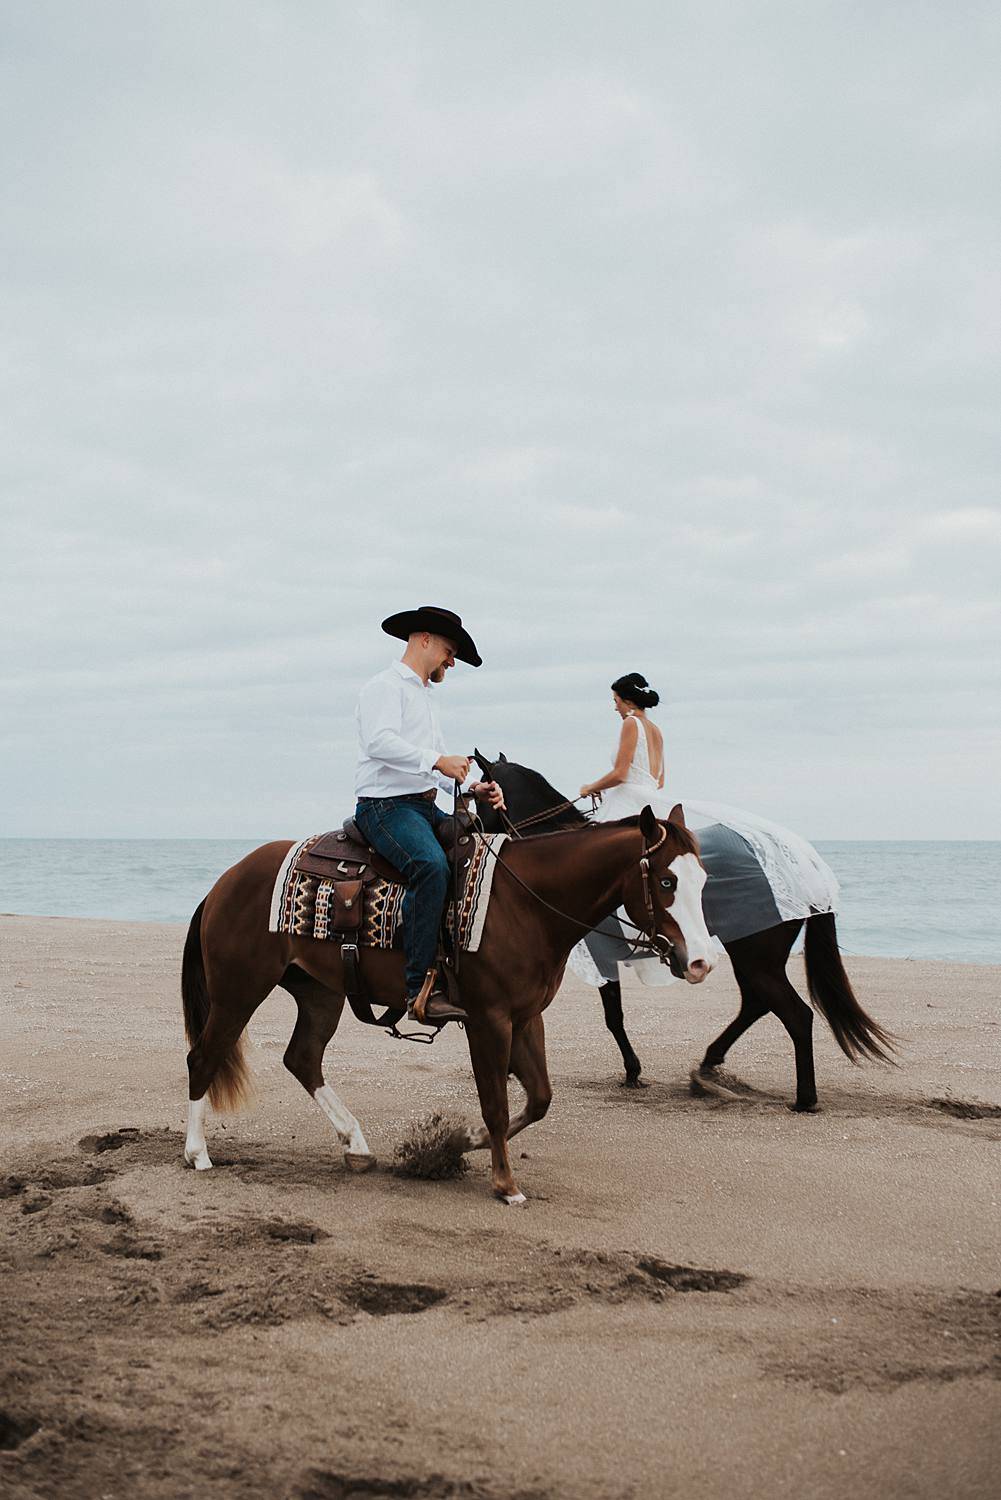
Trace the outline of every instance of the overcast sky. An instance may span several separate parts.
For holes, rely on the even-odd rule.
[[[660,690],[671,789],[749,807],[813,837],[1001,837],[999,666],[999,24],[997,4],[806,0],[340,3],[335,0],[7,0],[0,10],[3,529],[0,535],[2,834],[295,837],[333,825],[352,807],[355,693],[395,652],[378,623],[391,610],[431,601],[461,612],[485,661],[451,673],[438,701],[451,750],[505,750],[570,791],[606,770],[617,731],[607,684],[638,669]]]

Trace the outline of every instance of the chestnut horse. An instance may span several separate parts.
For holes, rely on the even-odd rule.
[[[795,1112],[816,1112],[817,1100],[812,1033],[813,1013],[794,988],[786,973],[786,965],[803,920],[784,921],[725,944],[741,994],[741,1012],[709,1046],[701,1063],[690,1069],[691,1090],[733,1100],[743,1098],[717,1076],[729,1049],[761,1017],[772,1012],[788,1032],[794,1048],[796,1076]],[[853,1063],[866,1058],[891,1063],[892,1036],[860,1007],[839,954],[834,913],[824,912],[806,918],[805,961],[809,996],[830,1026],[840,1048]],[[473,755],[485,776],[502,786],[507,808],[505,816],[484,804],[478,809],[486,831],[527,825],[533,833],[588,825],[584,813],[549,784],[539,772],[501,757],[493,763],[476,750]],[[639,1087],[640,1063],[625,1031],[619,986],[602,986],[606,1023],[622,1053],[628,1087]],[[615,827],[615,822],[596,826]]]
[[[663,955],[676,975],[696,984],[710,971],[712,951],[700,905],[705,874],[679,807],[662,823],[647,807],[638,819],[507,842],[501,849],[479,950],[461,957],[461,982],[467,1037],[484,1125],[462,1132],[463,1149],[491,1146],[493,1192],[506,1203],[524,1202],[511,1171],[507,1139],[544,1116],[551,1100],[542,1014],[558,990],[570,950],[582,935],[622,905],[653,949]],[[323,1054],[339,1022],[346,993],[338,943],[269,932],[271,891],[291,843],[278,841],[257,849],[222,875],[193,915],[185,944],[181,982],[188,1043],[189,1105],[185,1159],[197,1169],[211,1168],[204,1130],[206,1099],[217,1107],[236,1106],[248,1089],[241,1037],[251,1016],[275,986],[286,988],[297,1004],[298,1017],[283,1061],[327,1115],[343,1145],[347,1166],[360,1172],[376,1164],[358,1122],[323,1078]],[[360,972],[374,1002],[397,1007],[404,992],[403,956],[399,951],[361,948]],[[528,1096],[521,1112],[510,1120],[506,1079],[513,1071]]]

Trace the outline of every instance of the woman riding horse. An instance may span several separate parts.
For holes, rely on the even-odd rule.
[[[814,850],[801,837],[755,816],[713,804],[685,802],[688,817],[695,808],[710,824],[695,835],[707,878],[702,898],[708,929],[718,935],[732,963],[741,996],[740,1014],[708,1047],[701,1063],[690,1069],[692,1091],[737,1101],[745,1096],[731,1089],[719,1073],[727,1052],[749,1027],[770,1012],[778,1018],[793,1041],[796,1071],[795,1111],[814,1112],[817,1102],[812,1034],[813,1013],[792,985],[785,969],[793,944],[805,925],[804,957],[809,995],[849,1060],[892,1062],[894,1038],[860,1007],[839,954],[834,911],[823,905],[833,877]],[[507,760],[502,754],[493,763],[478,750],[473,753],[483,772],[502,786],[507,804],[506,814],[481,805],[481,819],[485,829],[530,827],[533,833],[587,826],[585,815],[536,771]],[[622,1052],[628,1086],[639,1085],[640,1064],[625,1031],[617,981],[612,1005],[605,999],[613,982],[592,966],[589,982],[601,986],[606,1021]],[[630,945],[624,937],[616,941],[601,935],[613,966],[630,958]],[[783,893],[777,898],[763,870],[781,852]]]

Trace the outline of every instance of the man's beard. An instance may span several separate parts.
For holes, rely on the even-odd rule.
[[[429,680],[433,683],[439,684],[444,680],[446,668],[442,665],[435,669],[430,673]]]

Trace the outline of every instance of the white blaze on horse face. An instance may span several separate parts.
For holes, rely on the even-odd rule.
[[[685,976],[698,983],[713,968],[713,948],[702,908],[702,893],[706,880],[706,873],[696,855],[690,853],[675,857],[668,868],[675,878],[676,886],[669,912],[680,929],[686,947],[689,967]],[[694,963],[702,963],[706,967],[692,976],[691,968]]]

